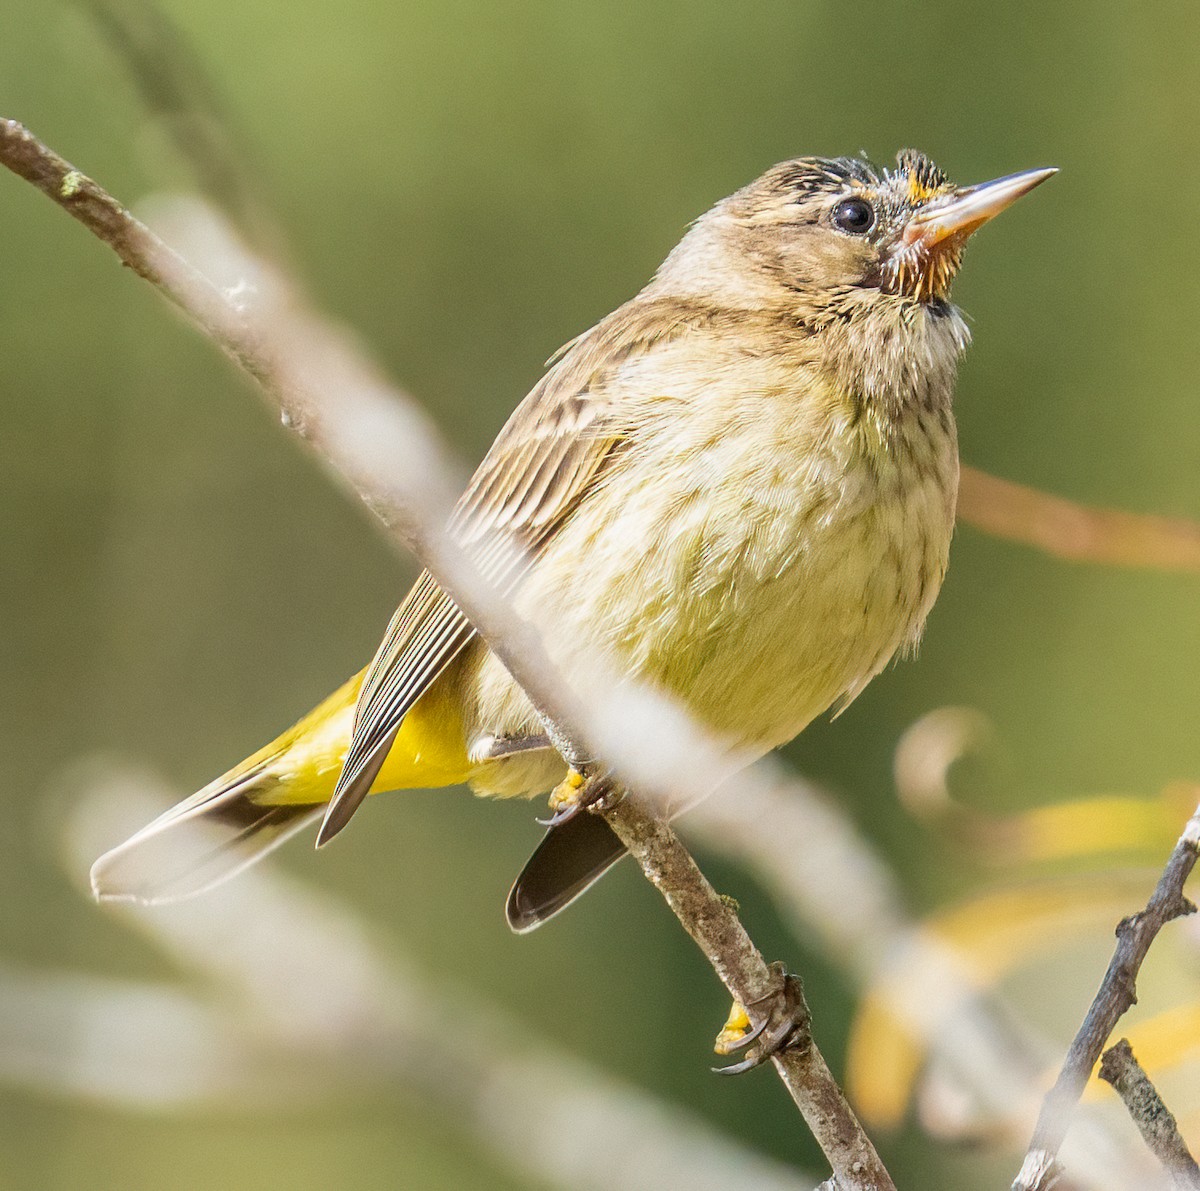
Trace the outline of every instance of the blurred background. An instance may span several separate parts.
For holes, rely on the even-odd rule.
[[[162,0],[161,8],[208,72],[221,110],[318,303],[349,325],[429,411],[469,465],[479,457],[553,350],[637,291],[694,216],[778,159],[862,151],[884,163],[912,144],[964,182],[1049,164],[1063,173],[974,241],[955,294],[976,336],[961,372],[957,409],[965,462],[1089,504],[1200,519],[1196,200],[1200,131],[1194,55],[1200,10],[1054,5],[759,3],[489,3],[484,0],[263,4]],[[0,402],[0,806],[0,1003],[9,1006],[0,1063],[0,1188],[514,1188],[565,1185],[507,1158],[420,1079],[331,1077],[291,1099],[270,1082],[192,1096],[187,1062],[171,1070],[183,1091],[120,1095],[112,1085],[147,1046],[148,1018],[99,994],[105,989],[184,989],[206,1007],[226,1005],[218,978],[163,948],[162,926],[100,910],[84,896],[80,821],[96,784],[80,757],[130,757],[175,794],[192,790],[266,741],[367,660],[414,570],[263,410],[241,377],[101,246],[16,178],[0,175],[0,343],[5,399]],[[1199,576],[1069,564],[963,527],[919,660],[888,671],[835,723],[818,723],[788,750],[788,763],[826,789],[897,872],[905,910],[924,918],[1001,888],[1067,888],[1163,860],[1189,808],[1156,827],[1157,796],[1200,774]],[[651,888],[626,864],[547,930],[517,939],[503,925],[503,896],[539,833],[532,808],[442,792],[378,800],[330,850],[290,846],[275,865],[390,961],[503,1021],[503,1040],[568,1053],[778,1165],[821,1172],[823,1166],[776,1079],[711,1077],[709,1045],[727,1007],[718,983]],[[0,106],[125,201],[193,185],[192,176],[85,7],[11,0],[0,45]],[[1035,806],[1120,794],[1152,817],[1089,855],[1029,864],[912,816],[897,797],[892,764],[903,732],[947,704],[976,708],[991,723],[996,747],[956,775],[965,814],[1012,822]],[[766,954],[804,972],[825,1053],[842,1070],[861,992],[835,954],[792,926],[746,867],[708,846],[699,856]],[[1064,1045],[1098,981],[1120,912],[1101,916],[1052,939],[1055,955],[1015,945],[1010,994],[1048,1042]],[[901,1186],[1006,1186],[1014,1151],[962,1145],[907,1108],[878,1142]],[[1147,978],[1146,1014],[1197,1000],[1196,960],[1181,930]],[[550,1129],[542,1108],[514,1093],[513,1137]],[[64,986],[98,998],[94,1014],[52,1010]],[[262,942],[286,968],[295,937],[282,928]],[[98,849],[122,836],[115,819],[85,827]],[[448,1020],[434,996],[427,1028],[444,1040]],[[254,906],[227,919],[232,947]],[[1180,1079],[1181,1117],[1200,1104]]]

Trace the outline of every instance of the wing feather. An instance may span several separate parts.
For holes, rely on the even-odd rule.
[[[634,301],[573,342],[513,414],[473,476],[449,523],[450,532],[473,556],[486,577],[504,593],[512,592],[551,536],[585,496],[628,432],[608,386],[612,374],[631,356],[650,349],[699,317],[697,310],[677,301]],[[349,751],[317,841],[323,845],[345,825],[370,790],[407,712],[476,634],[468,621],[427,573],[423,572],[391,621],[361,688]]]

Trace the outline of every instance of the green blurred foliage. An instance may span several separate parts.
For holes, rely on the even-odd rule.
[[[169,0],[163,4],[209,68],[314,291],[430,409],[468,462],[477,458],[554,349],[638,289],[693,216],[776,160],[801,153],[926,151],[964,182],[1049,163],[1064,173],[979,237],[956,292],[978,339],[962,368],[958,405],[964,458],[996,473],[1088,501],[1200,517],[1197,392],[1197,92],[1193,57],[1200,17],[1194,5],[892,3],[856,6],[815,0],[489,3],[485,0],[263,4]],[[97,244],[20,181],[0,176],[0,342],[5,398],[0,403],[0,756],[4,757],[0,953],[32,963],[158,974],[162,963],[78,896],[56,865],[59,768],[93,748],[143,755],[189,790],[269,738],[367,659],[412,569],[261,410],[243,380]],[[815,726],[790,752],[798,767],[834,787],[926,906],[972,875],[918,831],[895,805],[889,767],[898,733],[941,703],[971,703],[993,716],[1020,780],[1000,794],[1012,803],[1108,789],[1145,791],[1200,770],[1197,580],[1069,566],[964,528],[920,660],[884,675],[837,724]],[[502,896],[536,834],[531,807],[483,805],[462,794],[380,799],[327,854],[292,848],[283,862],[352,902],[433,970],[466,978],[537,1031],[698,1110],[781,1158],[818,1165],[780,1088],[767,1075],[729,1085],[708,1075],[706,1048],[724,1010],[718,985],[648,886],[621,870],[565,918],[529,939],[509,936],[501,917]],[[2,1092],[3,1187],[504,1187],[512,1184],[453,1130],[408,1102],[258,1121],[142,1118]],[[0,105],[127,201],[188,179],[82,9],[12,0],[0,46]],[[805,969],[826,1052],[839,1055],[852,992],[828,962],[804,954],[742,872],[712,862],[764,949]],[[964,1185],[972,1175],[913,1132],[883,1145],[902,1185]]]

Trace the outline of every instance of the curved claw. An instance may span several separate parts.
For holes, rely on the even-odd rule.
[[[738,1075],[757,1068],[784,1051],[808,1045],[810,1037],[810,1018],[800,978],[787,972],[779,965],[771,965],[779,980],[779,986],[769,993],[751,1002],[751,1006],[768,1005],[760,1022],[729,1047],[730,1050],[741,1049],[755,1042],[750,1053],[740,1062],[711,1069],[719,1075]]]
[[[765,1064],[776,1055],[793,1048],[806,1045],[809,1038],[806,1013],[804,1023],[785,1019],[776,1025],[774,1029],[764,1033],[766,1022],[747,1035],[747,1039],[735,1045],[739,1049],[755,1037],[762,1035],[762,1042],[744,1059],[737,1063],[712,1068],[713,1072],[722,1075],[733,1075],[742,1074]]]
[[[726,1076],[743,1074],[755,1069],[766,1061],[766,1056],[761,1057],[754,1055],[735,1063],[722,1066],[715,1066],[710,1069],[713,1073]]]
[[[595,794],[589,796],[585,804],[588,810],[598,813],[603,813],[611,810],[619,804],[625,797],[625,789],[611,775],[603,774],[592,780],[595,787]]]
[[[551,828],[560,826],[572,820],[586,808],[586,804],[578,801],[565,805],[548,818],[535,818],[535,822],[544,827]]]

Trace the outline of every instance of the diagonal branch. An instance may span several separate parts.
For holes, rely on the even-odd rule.
[[[985,1123],[987,1137],[1022,1154],[1045,1092],[1042,1077],[1049,1056],[1043,1039],[1007,1005],[996,989],[984,987],[957,948],[909,916],[896,880],[829,795],[814,784],[783,772],[780,764],[758,764],[740,779],[735,790],[717,793],[688,814],[685,836],[746,865],[795,934],[813,943],[847,977],[862,997],[883,999],[897,1026],[926,1046],[937,1070],[953,1084],[955,1109],[967,1113],[974,1125]],[[1060,1156],[1076,1191],[1122,1191],[1153,1186],[1154,1169],[1142,1150],[1121,1139],[1090,1109],[1078,1114]],[[878,1079],[878,1056],[872,1056],[868,1079]],[[870,1119],[866,1103],[858,1108]]]
[[[673,831],[662,821],[628,798],[607,813],[608,822],[637,859],[648,879],[655,885],[727,987],[754,990],[748,997],[736,994],[738,1001],[747,1006],[771,993],[775,980],[730,904],[717,894]],[[891,1190],[893,1184],[829,1070],[817,1046],[811,1043],[776,1054],[773,1062],[819,1142],[836,1175],[829,1191],[861,1186]]]
[[[248,261],[226,237],[219,245],[233,276],[225,291],[173,250],[104,191],[15,122],[0,119],[0,163],[26,179],[111,247],[125,264],[152,284],[254,378],[285,424],[306,439],[321,461],[378,513],[394,539],[413,552],[459,606],[538,707],[560,728],[579,755],[612,758],[619,774],[643,795],[688,799],[689,789],[672,787],[661,775],[673,771],[673,757],[640,758],[619,743],[623,734],[613,728],[614,699],[598,716],[550,659],[544,638],[511,611],[442,529],[452,496],[443,453],[432,430],[339,333],[306,311],[297,296],[259,262]],[[773,987],[773,975],[727,901],[717,895],[667,825],[631,799],[609,812],[609,821],[709,959],[732,996],[750,1006]],[[777,1057],[775,1067],[830,1161],[835,1191],[894,1191],[894,1185],[813,1043]],[[729,751],[715,748],[671,707],[679,772],[710,775],[730,769]],[[607,687],[587,660],[571,656],[571,674],[585,677],[589,704],[604,704]],[[629,728],[628,705],[619,726]]]
[[[1148,1147],[1167,1172],[1178,1191],[1200,1191],[1200,1169],[1181,1135],[1175,1118],[1138,1062],[1128,1041],[1123,1039],[1103,1053],[1099,1071],[1100,1078],[1112,1085],[1124,1103]]]
[[[1056,1083],[1045,1098],[1023,1166],[1012,1186],[1012,1191],[1049,1191],[1057,1176],[1057,1157],[1075,1108],[1107,1041],[1121,1016],[1136,1002],[1136,982],[1139,970],[1155,938],[1166,923],[1195,911],[1195,906],[1183,896],[1184,885],[1200,854],[1200,806],[1187,823],[1145,909],[1123,920],[1117,927],[1118,942],[1101,986],[1068,1052]]]

